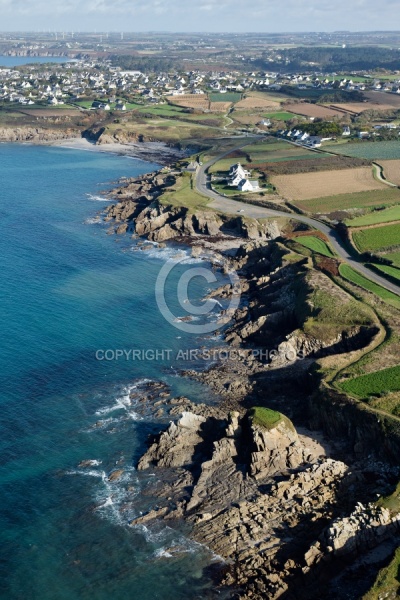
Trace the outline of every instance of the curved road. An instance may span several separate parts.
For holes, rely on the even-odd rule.
[[[222,158],[250,143],[249,139],[245,142],[242,142],[241,145],[222,154],[202,165],[197,172],[196,181],[196,188],[199,193],[209,197],[213,200],[210,206],[218,211],[230,214],[241,212],[246,216],[258,219],[276,217],[284,217],[293,219],[304,223],[320,231],[326,235],[337,254],[354,269],[369,279],[373,281],[382,287],[400,296],[400,287],[380,276],[366,267],[363,263],[354,256],[349,254],[348,250],[335,229],[315,219],[294,213],[290,213],[249,204],[234,200],[229,199],[219,194],[211,189],[207,171],[209,167]]]

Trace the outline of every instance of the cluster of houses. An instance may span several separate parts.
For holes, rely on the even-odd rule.
[[[278,130],[277,135],[281,137],[287,138],[294,142],[301,144],[307,147],[314,148],[319,148],[322,144],[322,142],[331,140],[331,137],[325,137],[310,135],[309,133],[305,132],[297,128],[290,130]],[[351,130],[349,126],[343,126],[342,131],[342,136],[351,136]]]
[[[227,185],[232,187],[236,187],[239,191],[246,192],[253,192],[259,190],[259,184],[258,180],[250,180],[250,171],[244,169],[240,163],[236,163],[230,167],[227,179]]]
[[[293,86],[300,89],[315,88],[330,90],[339,89],[348,91],[359,90],[371,90],[400,94],[400,79],[389,83],[371,78],[361,82],[344,77],[340,78],[335,74],[281,74],[263,71],[245,72],[237,70],[225,71],[211,71],[193,70],[186,72],[172,70],[167,73],[146,73],[136,70],[126,70],[112,66],[109,61],[95,62],[88,60],[77,60],[59,65],[37,64],[31,65],[23,70],[0,68],[0,101],[15,102],[22,104],[34,104],[39,101],[54,105],[78,101],[83,98],[101,99],[106,97],[111,103],[117,98],[130,96],[142,97],[144,102],[156,103],[166,96],[177,96],[185,94],[203,94],[210,92],[222,94],[233,91],[241,93],[251,90],[278,90],[285,85]],[[109,102],[102,101],[92,107],[108,110]],[[121,103],[117,110],[125,110]]]

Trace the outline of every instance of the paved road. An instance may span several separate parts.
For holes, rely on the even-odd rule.
[[[339,256],[353,268],[369,279],[400,296],[400,287],[380,276],[366,267],[355,255],[350,255],[347,248],[335,229],[324,224],[317,220],[301,215],[261,207],[226,198],[211,189],[207,169],[219,160],[230,154],[231,152],[251,143],[252,140],[248,139],[234,149],[228,151],[202,165],[199,169],[196,178],[196,187],[198,192],[211,198],[212,200],[210,206],[218,211],[230,214],[234,214],[240,211],[243,215],[258,219],[276,217],[287,217],[307,224],[325,234],[334,249]]]

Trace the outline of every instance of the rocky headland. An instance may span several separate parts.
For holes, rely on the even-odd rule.
[[[220,257],[219,264],[239,272],[243,300],[223,334],[230,351],[223,360],[212,361],[206,369],[187,369],[184,374],[204,382],[220,400],[216,403],[195,404],[184,398],[171,398],[163,391],[146,407],[160,423],[160,434],[153,438],[137,465],[138,471],[158,474],[143,493],[156,500],[154,507],[131,522],[132,527],[164,518],[170,523],[184,519],[190,526],[192,538],[211,549],[220,559],[215,585],[230,590],[230,598],[261,600],[283,598],[290,600],[360,599],[373,582],[379,567],[400,541],[400,515],[376,504],[376,497],[391,493],[398,476],[399,433],[389,438],[376,416],[327,386],[318,368],[321,360],[333,365],[354,358],[377,341],[382,329],[376,314],[335,283],[326,264],[314,264],[311,258],[297,252],[282,238],[282,224],[275,221],[263,224],[237,216],[165,204],[158,199],[173,182],[175,175],[170,169],[129,180],[110,194],[116,201],[106,209],[105,219],[116,233],[144,237],[153,242],[172,240],[189,242],[196,256],[211,249]],[[230,283],[210,293],[214,298],[228,298],[232,291]]]

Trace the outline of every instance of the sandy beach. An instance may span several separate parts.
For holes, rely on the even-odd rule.
[[[50,143],[50,145],[80,150],[111,153],[126,156],[133,157],[148,162],[154,162],[162,165],[166,165],[183,157],[187,156],[187,152],[179,150],[161,142],[148,142],[121,144],[117,143],[103,144],[96,144],[84,138],[70,138],[72,139],[59,140]]]

